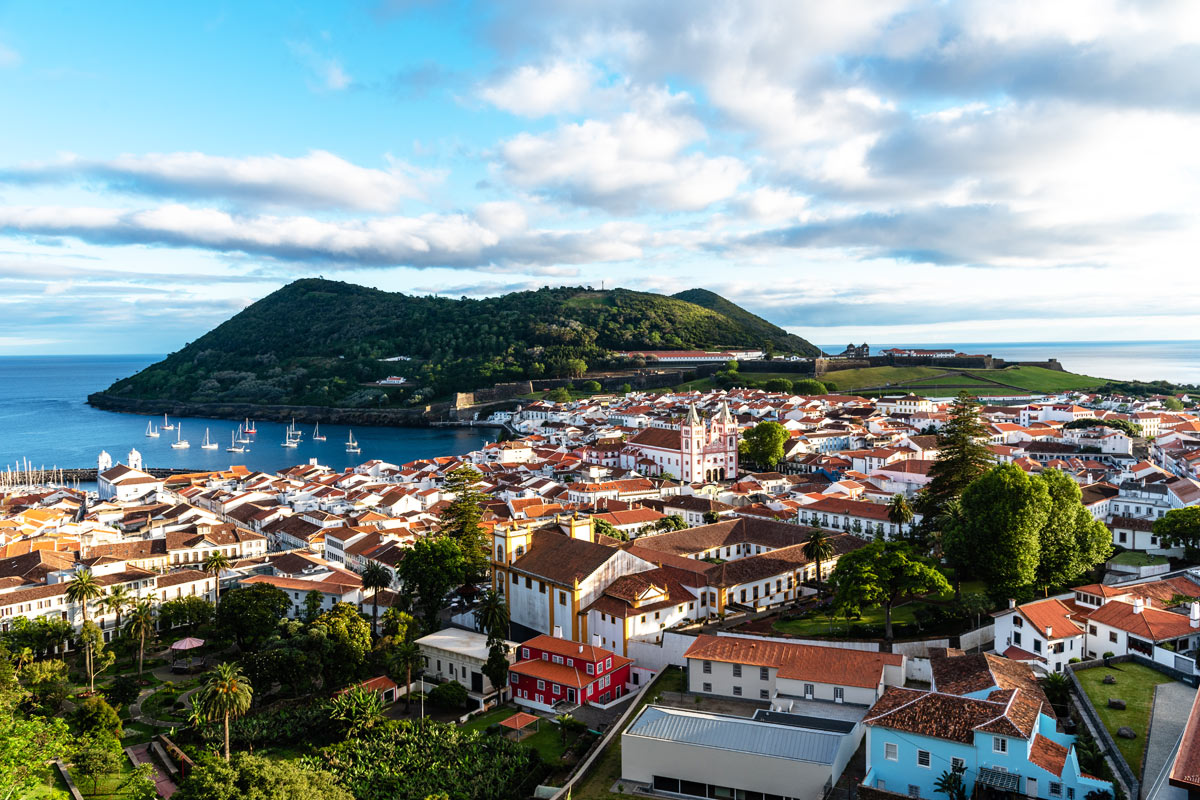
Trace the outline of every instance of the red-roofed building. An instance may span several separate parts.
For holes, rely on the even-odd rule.
[[[633,660],[616,654],[606,649],[541,634],[521,644],[517,653],[518,661],[508,671],[513,700],[521,705],[548,711],[561,704],[565,706],[587,705],[606,706],[624,696],[630,679]]]

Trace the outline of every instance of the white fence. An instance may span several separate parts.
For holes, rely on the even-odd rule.
[[[1194,659],[1160,647],[1156,645],[1153,649],[1153,662],[1188,675],[1197,675],[1196,663]]]
[[[971,650],[979,648],[987,648],[994,644],[995,634],[995,628],[994,624],[988,624],[975,630],[966,632],[959,637],[960,641],[959,647],[964,650]]]

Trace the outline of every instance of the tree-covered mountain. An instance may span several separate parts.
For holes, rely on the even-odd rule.
[[[702,288],[694,288],[674,294],[672,298],[685,301],[713,311],[737,323],[746,330],[759,336],[765,342],[774,342],[774,337],[781,329],[777,326],[731,302],[718,294]],[[806,355],[819,355],[819,349],[809,344],[810,350],[800,352]]]
[[[816,354],[815,346],[705,291],[705,302],[721,305],[716,310],[682,299],[620,289],[599,291],[588,288],[550,288],[476,300],[413,296],[323,279],[297,280],[255,303],[176,353],[109,388],[106,394],[116,397],[194,402],[240,402],[361,407],[383,403],[415,403],[446,394],[524,378],[579,376],[584,370],[631,365],[615,351],[643,349],[693,349],[768,347],[780,353]],[[405,376],[406,384],[383,390],[368,384],[388,375]]]

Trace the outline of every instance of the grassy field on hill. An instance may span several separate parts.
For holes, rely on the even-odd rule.
[[[939,367],[896,367],[884,366],[829,371],[819,380],[835,384],[839,393],[855,393],[874,387],[884,387],[868,392],[873,395],[909,392],[922,396],[945,397],[955,395],[960,388],[979,396],[1007,396],[1028,392],[1051,394],[1064,391],[1093,389],[1105,383],[1104,379],[1035,367],[1013,367],[1002,370],[974,370],[954,371]],[[793,381],[806,377],[797,373],[779,372],[766,373],[746,372],[741,377],[759,386],[774,378],[785,378]],[[680,390],[708,390],[716,387],[711,378],[704,378],[682,384],[676,388]]]

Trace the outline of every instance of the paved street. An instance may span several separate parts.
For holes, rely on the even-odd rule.
[[[1186,800],[1186,791],[1172,787],[1167,782],[1166,775],[1172,762],[1195,697],[1196,689],[1177,681],[1159,685],[1156,691],[1149,736],[1147,743],[1142,780],[1142,797],[1146,800]]]

